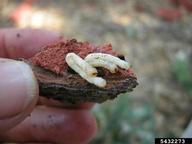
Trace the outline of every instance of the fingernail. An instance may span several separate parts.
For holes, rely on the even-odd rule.
[[[5,119],[11,117],[13,117],[24,111],[27,107],[29,107],[32,102],[37,98],[38,92],[38,88],[36,80],[33,73],[31,69],[26,63],[13,60],[4,59],[0,59],[0,119]]]

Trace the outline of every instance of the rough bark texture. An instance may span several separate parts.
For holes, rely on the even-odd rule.
[[[72,103],[87,102],[94,102],[101,103],[109,99],[114,99],[118,94],[126,92],[131,91],[138,85],[137,80],[134,76],[129,75],[131,76],[125,77],[118,76],[111,77],[113,76],[104,77],[107,81],[107,86],[104,88],[100,88],[93,85],[89,83],[76,74],[66,73],[63,75],[58,75],[54,73],[44,69],[38,66],[33,65],[30,61],[24,61],[27,62],[31,66],[37,79],[39,83],[40,95],[49,98],[61,101],[64,101]]]
[[[82,78],[69,67],[65,61],[65,57],[67,53],[72,52],[77,53],[80,57],[84,58],[87,54],[97,52],[107,53],[116,56],[123,60],[125,56],[119,55],[112,50],[112,46],[110,44],[106,45],[99,46],[95,46],[87,42],[79,42],[73,38],[72,40],[60,41],[44,47],[41,51],[34,56],[25,62],[30,64],[39,83],[40,95],[57,100],[71,102],[69,103],[90,102],[96,102],[100,103],[106,101],[106,100],[115,98],[118,94],[133,90],[137,85],[137,80],[134,74],[131,69],[126,70],[119,68],[115,74],[110,73],[107,69],[103,68],[97,68],[98,72],[98,76],[103,77],[107,82],[106,88],[100,88],[94,85],[89,83]]]

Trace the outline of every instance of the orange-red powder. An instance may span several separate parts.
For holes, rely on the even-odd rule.
[[[38,53],[33,57],[31,59],[32,63],[39,66],[58,74],[62,75],[65,71],[67,71],[68,66],[65,60],[66,54],[72,52],[76,53],[78,55],[82,58],[86,57],[89,53],[92,53],[97,52],[110,54],[116,56],[117,56],[117,53],[113,51],[112,50],[112,46],[111,44],[107,44],[102,46],[94,46],[91,44],[87,42],[78,42],[77,40],[73,39],[72,40],[60,41],[56,43],[46,46]],[[127,70],[124,70],[119,68],[118,72],[112,75],[122,75],[126,76],[130,75],[134,75],[131,69]],[[104,71],[105,75],[111,75],[111,74],[106,68]]]
[[[87,54],[95,52],[99,52],[106,53],[114,55],[118,55],[116,53],[112,51],[112,47],[111,44],[109,44],[101,46],[96,47],[87,42],[77,42],[77,40],[73,39],[72,40],[62,41],[46,46],[38,53],[33,57],[32,56],[31,61],[36,65],[38,65],[57,74],[61,74],[66,70],[68,66],[66,62],[65,63],[65,58],[67,53],[72,52],[76,53],[78,55],[83,58],[86,57]]]

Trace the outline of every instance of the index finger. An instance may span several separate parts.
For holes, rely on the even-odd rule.
[[[16,29],[13,28],[9,29],[4,29],[0,30],[0,57],[9,58],[28,58],[32,56],[39,51],[39,49],[43,46],[58,40],[63,38],[62,37],[59,33],[58,33],[45,30],[35,29]]]

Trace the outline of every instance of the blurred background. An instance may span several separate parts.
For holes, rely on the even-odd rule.
[[[99,44],[110,43],[113,45],[113,49],[125,55],[131,63],[139,81],[139,85],[132,93],[124,94],[113,101],[109,101],[103,104],[94,106],[93,112],[97,118],[99,130],[97,137],[90,144],[133,144],[150,144],[154,143],[154,137],[181,137],[189,123],[192,115],[192,49],[192,0],[75,0],[1,0],[0,7],[0,24],[1,28],[5,27],[32,28],[41,28],[59,31],[69,38],[76,38],[83,41],[89,41],[97,45]]]

